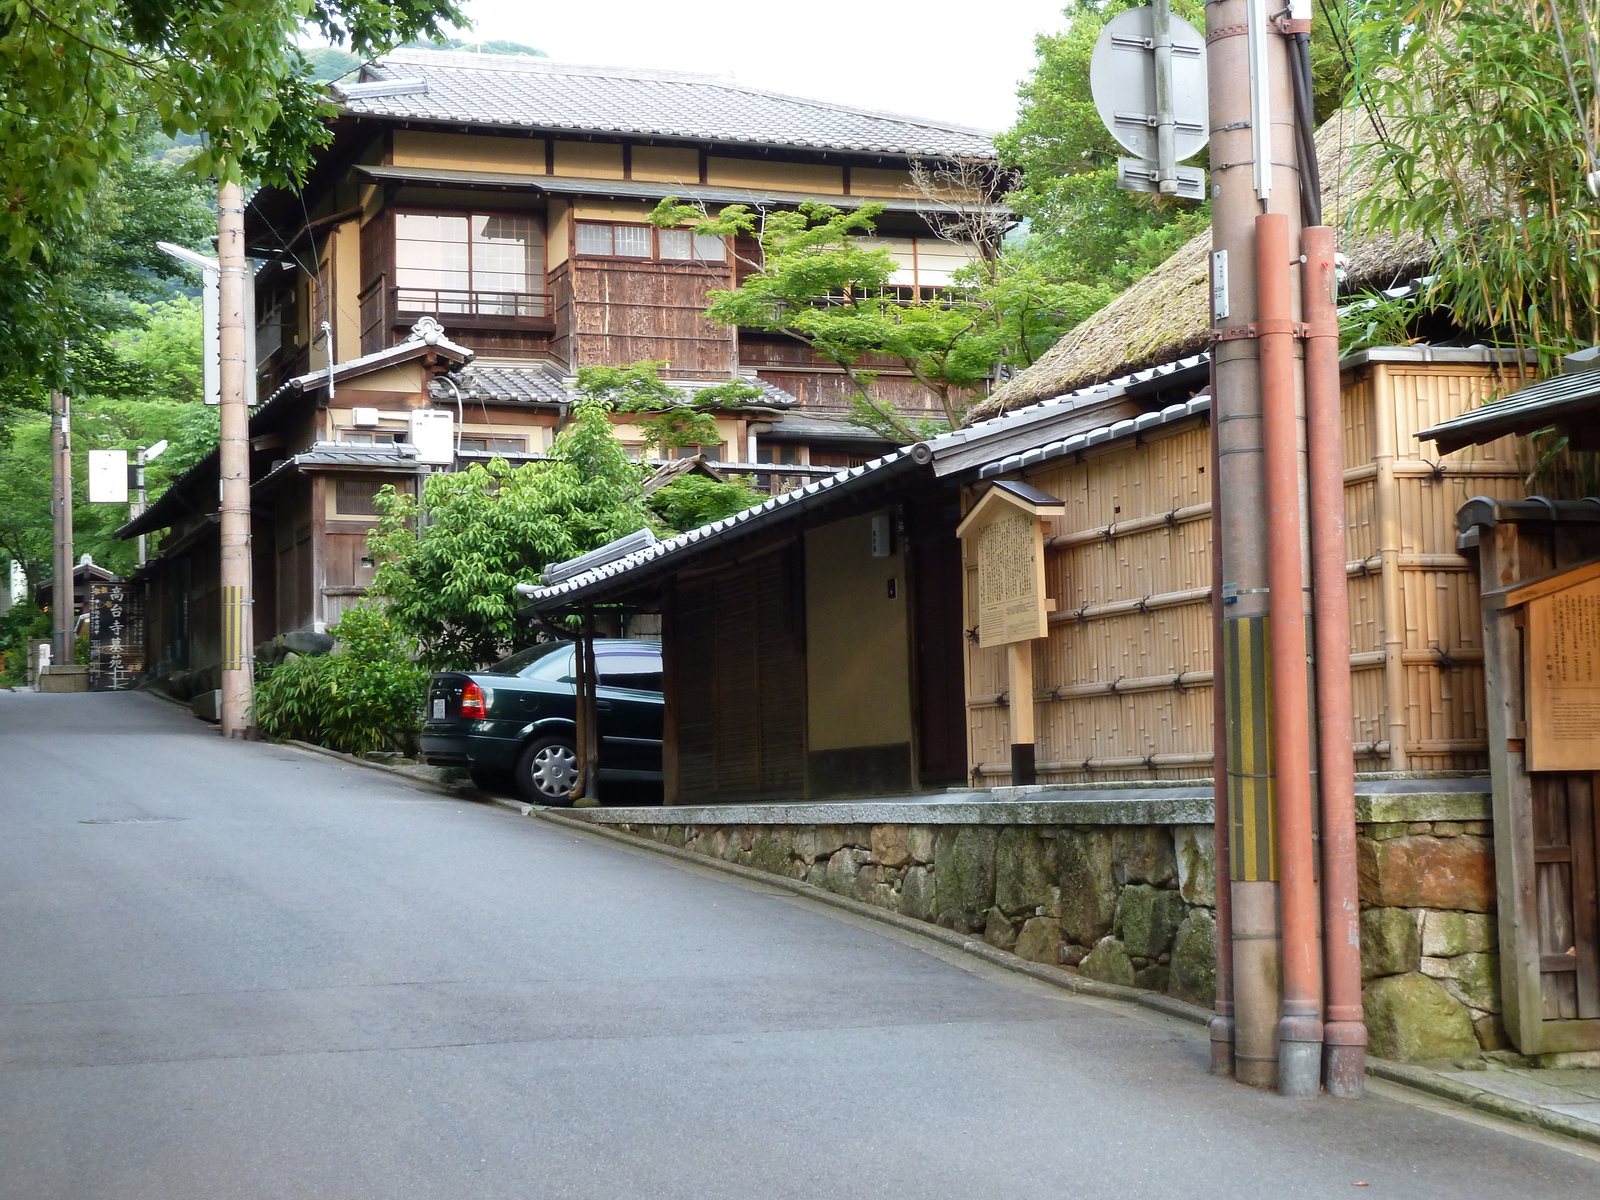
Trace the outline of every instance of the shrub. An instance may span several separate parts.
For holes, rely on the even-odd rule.
[[[255,720],[262,733],[272,738],[308,741],[354,755],[387,748],[409,753],[415,751],[429,679],[428,673],[409,658],[414,646],[378,608],[359,606],[348,611],[340,622],[329,631],[340,641],[333,654],[314,656],[290,656],[280,664],[266,669],[256,686]]]
[[[49,639],[51,632],[50,618],[47,613],[28,602],[14,606],[0,617],[0,687],[20,686],[24,682],[28,668],[28,644],[30,639]]]

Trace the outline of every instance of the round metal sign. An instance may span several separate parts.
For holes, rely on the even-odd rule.
[[[1090,78],[1093,99],[1104,124],[1120,144],[1137,157],[1154,160],[1157,156],[1156,72],[1153,48],[1154,9],[1144,7],[1123,12],[1112,19],[1101,33],[1091,59]],[[1205,42],[1203,36],[1175,13],[1168,18],[1171,46],[1171,109],[1174,119],[1174,153],[1178,162],[1193,156],[1209,141]]]

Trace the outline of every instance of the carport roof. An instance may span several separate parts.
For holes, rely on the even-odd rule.
[[[887,481],[925,471],[933,477],[992,478],[1063,455],[1070,454],[1209,411],[1209,396],[1199,395],[1156,411],[1099,425],[1094,422],[1113,401],[1203,376],[1209,360],[1201,355],[1081,390],[914,444],[771,499],[728,518],[617,557],[548,587],[518,587],[531,602],[524,611],[547,612],[580,601],[604,601],[624,594],[713,546],[796,520],[839,499]],[[1021,437],[1043,443],[1009,455]]]

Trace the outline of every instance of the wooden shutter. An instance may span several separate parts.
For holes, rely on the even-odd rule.
[[[1593,776],[1587,773],[1534,773],[1531,782],[1540,980],[1544,1020],[1600,1018],[1600,947],[1597,942],[1597,858]]]
[[[707,668],[712,661],[715,642],[715,583],[710,579],[681,583],[676,587],[671,626],[666,632],[673,642],[673,691],[666,701],[673,706],[678,777],[678,799],[685,804],[710,799],[716,792],[716,698],[713,673]]]
[[[797,555],[793,548],[761,560],[757,582],[759,699],[760,703],[760,790],[763,795],[775,797],[799,797],[804,790],[805,708],[805,672],[801,591]]]

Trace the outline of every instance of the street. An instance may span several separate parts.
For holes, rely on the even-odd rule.
[[[494,806],[451,800],[384,775],[277,745],[228,742],[177,708],[143,694],[46,695],[0,692],[0,1191],[3,1200],[218,1200],[222,1198],[777,1197],[1580,1197],[1600,1189],[1600,1155],[1379,1093],[1360,1102],[1288,1101],[1210,1077],[1202,1029],[1127,1006],[1073,997],[935,944],[784,893],[575,833]]]

